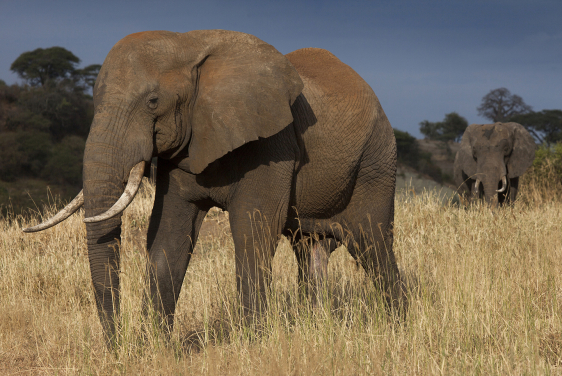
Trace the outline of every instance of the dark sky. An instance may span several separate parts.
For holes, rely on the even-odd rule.
[[[373,88],[393,126],[419,137],[419,121],[441,121],[446,113],[455,111],[472,123],[483,123],[488,121],[478,116],[476,108],[484,95],[494,88],[504,87],[521,96],[535,110],[562,108],[562,0],[503,0],[311,1],[307,0],[297,1],[178,1],[114,1],[0,0],[0,78],[10,84],[19,80],[8,68],[21,53],[39,48],[61,46],[71,51],[82,60],[80,67],[102,62],[113,45],[127,34],[147,30],[167,30],[181,32],[199,29],[226,29],[250,33],[271,44],[284,54],[303,47],[321,47],[329,50],[357,71]]]

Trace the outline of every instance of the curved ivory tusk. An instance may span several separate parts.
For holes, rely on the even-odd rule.
[[[497,190],[495,191],[499,193],[500,193],[505,191],[507,187],[507,185],[506,176],[504,176],[506,175],[502,176],[502,185],[501,189]]]
[[[28,233],[41,231],[49,228],[63,221],[75,212],[82,206],[84,202],[83,191],[80,191],[78,195],[67,205],[55,215],[46,221],[38,225],[31,227],[23,229],[23,233],[24,232]]]
[[[141,161],[131,169],[127,185],[123,193],[116,203],[107,211],[97,216],[87,218],[83,219],[85,223],[91,223],[103,221],[113,217],[120,213],[131,203],[139,188],[144,174],[145,162]]]
[[[475,194],[478,194],[479,192],[479,186],[481,182],[479,178],[477,178],[475,183],[474,186]]]

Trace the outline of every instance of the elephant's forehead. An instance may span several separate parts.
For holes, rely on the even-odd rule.
[[[486,143],[491,142],[491,143],[500,141],[501,140],[509,138],[509,130],[501,125],[495,124],[491,124],[489,125],[483,125],[480,130],[478,140]]]

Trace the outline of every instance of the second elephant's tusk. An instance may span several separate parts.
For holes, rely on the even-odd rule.
[[[502,176],[502,185],[501,189],[497,190],[496,191],[496,192],[501,193],[505,191],[507,187],[507,185],[506,176],[504,176],[506,175]]]
[[[477,178],[475,182],[474,187],[475,194],[478,194],[479,192],[479,186],[481,182],[480,179]]]
[[[96,216],[83,219],[85,223],[91,223],[103,221],[113,217],[120,213],[131,203],[139,188],[144,174],[145,162],[143,161],[132,167],[129,177],[126,188],[121,196],[113,206],[108,211]]]
[[[41,231],[49,228],[63,221],[83,206],[84,201],[83,192],[84,191],[80,191],[78,195],[66,206],[54,216],[49,219],[41,224],[23,229],[23,233],[24,232],[28,233]]]

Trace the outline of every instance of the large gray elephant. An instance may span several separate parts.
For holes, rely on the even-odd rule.
[[[460,193],[468,203],[475,198],[482,198],[494,206],[515,201],[517,195],[519,178],[532,164],[534,158],[536,145],[532,137],[524,127],[516,123],[503,123],[499,122],[494,124],[473,124],[468,127],[462,137],[460,148],[456,155],[454,165],[454,177]]]
[[[314,48],[301,49],[284,56],[268,44],[249,34],[218,30],[203,30],[184,33],[157,31],[132,34],[119,41],[108,54],[99,73],[94,90],[95,114],[84,153],[83,192],[55,217],[26,231],[42,230],[62,221],[84,203],[89,262],[99,315],[107,338],[115,334],[115,318],[119,304],[119,240],[121,232],[121,212],[132,200],[140,183],[146,163],[158,156],[155,200],[148,231],[148,270],[152,303],[171,329],[182,282],[204,217],[213,205],[228,210],[235,248],[237,285],[247,315],[256,312],[263,296],[279,235],[291,235],[296,248],[301,280],[306,280],[308,266],[316,276],[324,273],[326,265],[316,265],[341,242],[382,287],[389,304],[394,306],[403,299],[399,274],[392,248],[396,160],[396,148],[392,128],[374,92],[358,74],[326,50]],[[299,246],[304,238],[313,242],[312,253]]]

